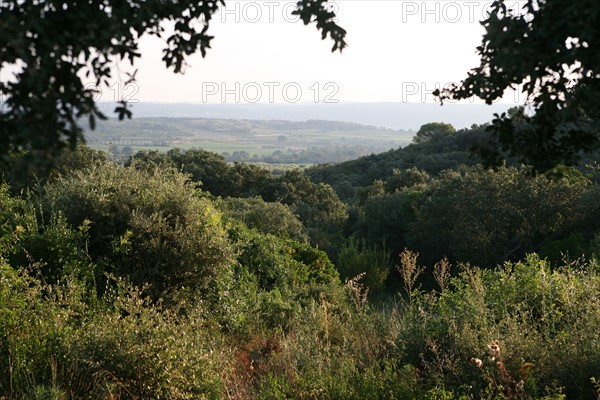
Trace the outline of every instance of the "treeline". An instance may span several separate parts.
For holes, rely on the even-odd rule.
[[[393,146],[393,144],[386,146],[382,145],[370,146],[358,144],[347,145],[313,146],[306,149],[293,150],[289,149],[286,151],[276,150],[271,154],[251,154],[245,151],[224,152],[222,154],[226,161],[231,162],[259,162],[281,164],[308,164],[337,163],[354,159],[366,155],[384,151]]]
[[[395,146],[393,142],[388,144],[368,145],[358,144],[311,146],[306,149],[299,149],[275,150],[270,154],[253,154],[247,151],[243,150],[221,153],[226,162],[234,162],[262,163],[275,164],[309,164],[336,163],[356,159],[365,155],[378,153],[389,149]],[[114,158],[118,160],[125,161],[137,151],[131,146],[151,148],[156,147],[166,147],[177,146],[177,141],[169,142],[161,141],[147,142],[139,141],[137,142],[129,140],[123,141],[115,140],[117,141],[106,141],[98,144],[107,146],[107,152]],[[286,147],[282,144],[281,148]],[[144,151],[153,151],[151,150],[141,150]]]
[[[429,174],[434,175],[444,170],[462,165],[476,165],[482,161],[470,150],[476,145],[486,143],[491,139],[484,125],[474,125],[470,128],[460,130],[453,134],[420,143],[413,143],[401,148],[393,149],[383,153],[369,155],[358,159],[331,165],[321,165],[310,168],[306,172],[314,181],[325,182],[332,185],[341,195],[345,202],[350,202],[354,200],[355,193],[347,193],[344,189],[352,187],[358,194],[363,189],[372,185],[375,180],[387,180],[397,171],[415,168]]]
[[[370,245],[385,245],[395,253],[406,247],[419,251],[429,265],[445,256],[456,262],[468,262],[478,265],[494,266],[509,261],[521,260],[528,253],[537,252],[554,263],[562,262],[562,257],[599,256],[600,210],[595,200],[600,193],[598,185],[575,169],[556,170],[556,175],[542,175],[533,177],[528,173],[512,167],[501,168],[497,171],[484,170],[480,167],[461,167],[445,171],[433,177],[417,169],[401,170],[385,181],[376,181],[363,200],[350,206],[351,221],[347,225],[347,230],[353,235],[365,238]]]

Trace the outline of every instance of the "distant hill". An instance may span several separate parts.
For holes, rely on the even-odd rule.
[[[310,164],[328,162],[338,162],[407,145],[416,132],[409,130],[394,130],[349,122],[314,120],[299,121],[273,120],[160,117],[136,117],[130,120],[118,121],[114,119],[99,122],[96,129],[85,133],[87,144],[98,149],[116,151],[128,154],[141,150],[154,150],[165,151],[175,147],[184,149],[193,148],[200,148],[224,155],[228,161],[250,161],[254,162]]]
[[[234,119],[299,121],[316,120],[343,121],[372,126],[394,129],[417,130],[422,125],[429,122],[445,122],[453,124],[457,129],[469,127],[473,124],[480,124],[492,121],[494,113],[500,113],[507,110],[512,104],[496,104],[489,106],[481,104],[446,104],[442,106],[437,104],[389,102],[373,103],[315,103],[279,104],[201,104],[179,103],[140,103],[132,104],[134,117],[175,117],[198,118]],[[101,108],[111,114],[115,104],[109,103],[100,103]]]

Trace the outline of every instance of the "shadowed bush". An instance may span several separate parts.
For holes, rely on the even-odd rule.
[[[371,293],[376,293],[382,291],[386,280],[389,274],[391,265],[391,261],[389,253],[384,249],[380,249],[375,246],[371,248],[367,245],[365,240],[360,241],[350,238],[342,247],[338,256],[338,269],[342,278],[347,279],[352,278],[362,273],[366,274],[362,280]]]
[[[101,272],[111,272],[128,277],[136,284],[150,283],[155,294],[181,287],[206,288],[216,279],[228,272],[232,254],[221,220],[221,215],[207,198],[202,197],[200,192],[191,184],[187,183],[187,176],[170,170],[142,171],[113,164],[104,164],[60,178],[46,186],[41,200],[48,215],[59,212],[75,227],[89,220],[89,255],[99,267]]]

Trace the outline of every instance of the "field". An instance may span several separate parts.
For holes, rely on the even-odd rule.
[[[323,121],[308,121],[298,122],[274,120],[237,120],[194,118],[136,118],[131,120],[121,121],[112,120],[102,121],[95,131],[86,132],[87,144],[96,149],[119,151],[126,147],[128,153],[143,150],[157,150],[163,152],[173,148],[200,148],[222,154],[226,156],[243,152],[244,158],[268,156],[278,151],[284,153],[296,153],[307,151],[327,153],[337,152],[333,159],[325,157],[322,162],[338,161],[358,156],[387,150],[400,147],[410,143],[414,131],[394,130],[345,122]]]

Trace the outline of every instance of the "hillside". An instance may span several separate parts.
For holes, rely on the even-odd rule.
[[[480,124],[490,121],[495,113],[502,113],[515,104],[503,104],[499,103],[491,105],[468,103],[447,103],[442,107],[436,103],[427,103],[419,96],[408,96],[405,102],[341,102],[336,103],[254,104],[163,103],[139,102],[131,105],[134,117],[169,117],[268,120],[286,120],[293,121],[316,120],[349,121],[358,124],[380,126],[392,129],[409,129],[416,130],[423,124],[433,121],[443,121],[451,124],[458,128],[466,128],[474,124]],[[98,103],[102,110],[108,115],[113,115],[114,103]]]
[[[474,165],[482,161],[470,150],[477,143],[485,143],[489,140],[489,136],[485,131],[486,125],[474,125],[469,129],[463,129],[448,137],[435,141],[417,144],[413,143],[403,147],[376,154],[369,155],[340,163],[320,165],[309,168],[306,172],[314,181],[328,183],[335,187],[344,184],[349,184],[354,187],[363,187],[371,185],[375,179],[385,180],[392,176],[395,169],[404,169],[415,167],[430,174],[436,174],[443,170],[461,165]]]
[[[185,149],[194,147],[225,154],[226,157],[238,156],[237,161],[270,161],[260,158],[277,152],[288,153],[300,153],[308,151],[321,154],[303,158],[305,163],[336,161],[345,160],[406,145],[415,133],[409,130],[394,130],[347,122],[317,120],[299,121],[269,120],[242,120],[199,118],[135,118],[127,121],[108,120],[100,122],[95,130],[86,132],[87,144],[94,148],[107,151],[110,146],[121,148],[128,147],[128,152],[153,149],[163,151],[176,147]]]
[[[244,399],[297,398],[299,393],[325,399],[550,398],[552,393],[563,393],[569,398],[587,399],[596,396],[595,373],[598,369],[599,290],[600,218],[598,174],[586,176],[571,168],[533,177],[525,168],[502,167],[498,171],[456,165],[437,174],[442,162],[427,164],[426,159],[457,163],[469,154],[465,149],[483,132],[475,128],[439,140],[324,168],[333,182],[336,170],[346,182],[339,186],[312,182],[300,169],[275,176],[256,164],[227,163],[221,155],[202,150],[137,153],[126,166],[113,162],[110,155],[85,147],[61,155],[54,172],[41,181],[43,171],[32,172],[26,191],[0,184],[0,372],[0,397],[10,399],[116,398],[221,398]],[[354,186],[375,176],[382,178],[362,187]],[[414,167],[430,165],[431,174]],[[390,177],[381,175],[395,164]],[[468,388],[456,382],[473,382]]]

